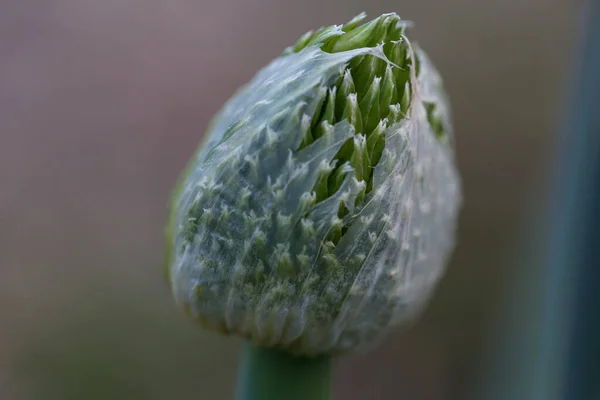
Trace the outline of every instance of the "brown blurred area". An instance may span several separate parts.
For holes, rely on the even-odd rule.
[[[551,149],[563,102],[578,26],[579,4],[570,0],[515,0],[484,2],[475,0],[333,1],[222,0],[218,2],[181,0],[22,0],[0,2],[0,399],[164,399],[168,398],[231,399],[240,341],[205,332],[193,325],[174,306],[162,274],[163,230],[167,198],[176,178],[200,140],[211,117],[237,88],[308,29],[346,21],[364,9],[372,17],[391,10],[416,23],[411,36],[425,48],[443,75],[453,105],[458,160],[463,179],[465,201],[460,223],[459,243],[446,277],[424,315],[415,325],[392,335],[370,354],[338,359],[335,378],[335,399],[463,399],[473,383],[492,324],[519,273],[511,267],[512,245],[523,215],[544,199],[541,181],[552,158]]]

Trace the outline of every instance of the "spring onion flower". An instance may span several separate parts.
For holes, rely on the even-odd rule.
[[[361,26],[364,13],[344,25],[334,25],[307,33],[264,68],[226,103],[213,121],[204,140],[181,177],[172,198],[167,232],[168,274],[176,302],[205,327],[242,336],[260,347],[273,347],[301,355],[337,354],[368,347],[380,340],[391,327],[407,322],[423,308],[442,274],[453,247],[457,216],[461,201],[460,182],[455,163],[449,105],[440,76],[425,53],[405,37],[406,23],[395,14],[385,14]]]

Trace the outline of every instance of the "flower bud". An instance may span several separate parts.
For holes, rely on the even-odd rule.
[[[210,329],[242,335],[260,346],[271,346],[306,355],[341,353],[375,344],[391,327],[408,320],[422,308],[442,274],[454,242],[454,233],[461,196],[459,178],[455,165],[449,106],[438,74],[423,51],[411,44],[404,35],[406,24],[395,14],[385,14],[361,26],[362,14],[345,25],[322,28],[308,33],[262,70],[226,104],[213,121],[203,143],[184,172],[173,195],[167,232],[168,273],[175,299],[194,318]]]

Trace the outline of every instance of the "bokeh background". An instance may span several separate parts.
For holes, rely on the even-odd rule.
[[[459,243],[446,277],[425,313],[415,325],[393,334],[372,353],[338,359],[335,372],[335,399],[465,399],[484,362],[490,336],[520,274],[513,260],[515,239],[529,211],[544,202],[544,181],[552,161],[554,138],[561,118],[578,29],[580,4],[573,0],[512,0],[489,2],[474,0],[352,0],[346,1],[208,0],[15,0],[0,2],[0,398],[13,400],[126,399],[231,399],[241,341],[202,331],[175,308],[162,274],[163,230],[167,198],[176,178],[203,135],[210,119],[234,90],[305,31],[324,25],[344,22],[364,9],[372,17],[391,10],[417,23],[411,34],[428,52],[442,73],[453,104],[458,160],[463,179],[465,201],[460,222]]]

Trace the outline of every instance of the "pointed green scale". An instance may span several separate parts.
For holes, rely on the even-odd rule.
[[[338,37],[344,34],[340,26],[335,25],[328,27],[322,28],[318,31],[311,37],[310,41],[307,42],[306,47],[318,44],[325,43],[331,40],[335,40],[334,38]]]
[[[328,97],[329,88],[323,86],[320,87],[316,96],[315,105],[312,117],[311,129],[315,129],[316,127],[323,119],[321,118],[326,101]]]
[[[330,43],[323,46],[323,50],[329,52],[334,53],[341,52],[362,47],[367,47],[369,43],[374,37],[378,38],[382,36],[381,31],[382,31],[381,26],[384,20],[380,17],[347,32]]]
[[[380,102],[380,118],[386,118],[389,112],[389,108],[390,104],[396,104],[398,96],[395,84],[391,65],[387,65],[381,89]]]
[[[403,91],[400,104],[401,108],[401,112],[405,115],[407,113],[410,103],[411,94],[410,91],[410,84],[406,83]]]
[[[335,112],[336,120],[340,120],[343,119],[343,114],[346,107],[347,97],[351,94],[357,93],[356,91],[352,75],[349,69],[346,69],[343,74],[340,86],[336,95],[336,101]]]
[[[288,115],[284,125],[283,131],[294,130],[298,130],[300,123],[307,105],[308,104],[304,101],[296,103],[293,108],[288,112]],[[297,136],[300,137],[300,135]]]
[[[386,41],[399,39],[401,35],[401,30],[397,29],[399,20],[393,15],[391,13],[389,16],[379,19],[380,21],[379,25],[372,36],[371,36],[367,42],[367,46],[372,47],[385,43]]]
[[[311,30],[301,36],[297,43],[293,46],[286,49],[285,53],[294,53],[299,51],[307,46],[307,45],[311,40],[314,35],[314,31]]]
[[[333,125],[328,121],[322,121],[317,127],[315,133],[315,138],[320,138],[325,136],[326,137],[329,131],[329,133],[331,133],[333,129]]]
[[[299,225],[300,227],[300,239],[306,242],[309,242],[311,238],[315,236],[316,235],[316,231],[314,226],[314,222],[310,219],[306,218],[302,218]]]
[[[314,140],[311,129],[311,118],[307,115],[305,113],[301,119],[300,126],[300,135],[304,138],[301,145],[301,149],[313,143]]]
[[[335,107],[337,95],[337,87],[333,87],[329,89],[327,101],[324,113],[323,114],[323,120],[326,121],[333,125],[336,121],[335,112]]]
[[[377,57],[373,56],[365,56],[359,65],[351,71],[356,91],[358,93],[361,100],[371,84],[373,80],[377,75],[377,70],[384,65],[384,61]]]
[[[379,122],[381,117],[380,108],[380,94],[381,78],[376,76],[373,80],[369,89],[360,102],[359,107],[361,111],[364,132],[371,132],[376,127]]]
[[[275,265],[275,270],[278,275],[282,277],[286,277],[293,276],[295,271],[292,261],[291,255],[286,247],[282,244],[277,244],[274,252],[272,256],[273,261]]]
[[[385,132],[387,128],[388,120],[387,118],[380,121],[376,128],[368,135],[367,140],[367,150],[369,157],[370,161],[370,165],[374,167],[377,165],[381,156],[385,142]]]
[[[354,138],[353,145],[353,152],[350,161],[351,166],[354,168],[355,174],[358,181],[362,181],[366,179],[370,165],[366,142],[364,135],[359,135]]]
[[[341,165],[340,165],[330,177],[328,185],[329,185],[329,191],[330,195],[337,192],[337,191],[341,186],[346,178],[347,175],[354,172],[354,170],[349,162],[345,162]]]
[[[328,234],[327,239],[327,241],[331,243],[334,246],[341,239],[343,226],[343,221],[337,215],[333,217],[332,218],[331,227]]]
[[[404,118],[404,114],[402,110],[401,104],[397,103],[389,106],[389,112],[387,117],[389,121],[389,125],[392,125],[398,122],[402,119]]]
[[[355,93],[350,93],[346,98],[345,106],[342,115],[341,119],[347,119],[354,128],[357,133],[363,132],[363,128],[361,111],[358,105],[357,94]]]
[[[410,77],[410,56],[408,53],[408,46],[404,40],[399,40],[396,42],[392,42],[392,44],[390,52],[389,57],[392,62],[398,66],[398,67],[393,68],[394,80],[397,84],[396,87],[401,90],[404,86],[404,83],[409,81]]]
[[[366,14],[365,12],[361,12],[361,13],[353,18],[348,22],[344,24],[342,29],[344,32],[348,32],[353,30],[366,18]]]
[[[340,119],[348,121],[354,129],[356,134],[361,133],[362,131],[362,117],[360,108],[358,106],[356,93],[351,93],[346,96],[344,104],[344,108]],[[351,159],[353,152],[353,140],[347,140],[341,147],[335,157],[338,160],[342,162],[348,161]]]
[[[336,121],[335,116],[335,111],[336,97],[337,87],[333,87],[328,90],[326,99],[324,104],[320,112],[321,113],[318,124],[315,129],[315,139],[320,138],[325,132],[323,121],[333,125]]]
[[[362,206],[365,200],[365,197],[367,185],[366,186],[365,181],[359,181],[359,191],[355,200],[355,206]]]
[[[336,164],[337,164],[337,160],[333,160],[330,164],[324,161],[319,165],[319,171],[317,181],[314,187],[314,190],[316,194],[316,201],[318,202],[323,200],[327,198],[329,194],[328,184],[328,180],[331,173],[334,169]]]
[[[406,27],[406,23],[400,20],[393,18],[389,19],[388,29],[386,35],[387,40],[380,42],[384,45],[392,40],[397,40],[401,39],[404,34]]]
[[[318,128],[317,128],[319,133],[318,137],[323,141],[329,144],[332,142],[334,134],[334,125],[328,121],[324,121],[319,124]]]

